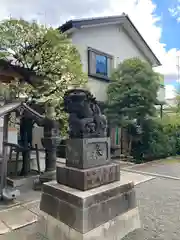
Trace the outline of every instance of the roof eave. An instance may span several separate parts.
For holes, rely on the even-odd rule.
[[[153,56],[155,64],[152,64],[153,67],[157,67],[162,65],[160,61],[149,46],[140,33],[131,20],[128,15],[125,15],[126,18],[131,25],[137,33],[139,37],[140,37],[142,41],[145,45],[149,51],[152,56]]]
[[[149,46],[144,39],[131,20],[128,15],[127,15],[123,13],[121,16],[117,16],[100,18],[89,19],[81,20],[74,20],[69,21],[62,25],[59,29],[63,32],[68,33],[66,34],[70,33],[78,29],[91,27],[96,26],[112,24],[124,23],[122,22],[128,21],[128,22],[137,34],[147,49],[149,53],[152,57],[151,56],[150,62],[151,62],[153,67],[157,67],[162,65],[158,58],[157,57]],[[153,62],[152,60],[153,58]],[[72,30],[73,28],[73,31]]]

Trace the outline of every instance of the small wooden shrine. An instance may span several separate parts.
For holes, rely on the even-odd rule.
[[[12,150],[16,151],[15,173],[17,177],[18,175],[18,169],[19,153],[23,154],[22,155],[22,169],[20,173],[20,175],[22,175],[27,176],[30,171],[30,151],[35,150],[36,150],[37,154],[37,164],[39,173],[40,175],[40,167],[38,153],[38,149],[32,149],[32,147],[28,146],[28,142],[24,141],[21,145],[8,142],[8,129],[9,117],[12,112],[16,112],[20,117],[26,114],[29,118],[30,119],[37,119],[37,122],[43,121],[44,117],[39,114],[24,103],[20,102],[11,102],[13,103],[8,103],[3,106],[0,107],[0,117],[4,117],[3,126],[2,158],[1,160],[0,175],[1,179],[0,184],[1,182],[0,189],[0,194],[2,198],[11,199],[15,198],[17,194],[16,195],[16,191],[12,188],[10,192],[9,188],[10,186],[13,187],[12,181],[7,175],[7,171],[8,161],[11,161],[12,154]],[[10,153],[7,151],[10,150]],[[7,188],[8,190],[8,195],[7,192]],[[26,134],[26,132],[23,133]]]
[[[47,181],[51,179],[54,175],[55,170],[56,166],[56,140],[58,133],[57,129],[58,129],[56,122],[49,118],[43,116],[36,111],[29,105],[17,99],[17,101],[11,102],[5,102],[3,106],[0,107],[0,117],[4,117],[3,134],[3,152],[0,176],[1,177],[0,194],[1,198],[11,200],[16,198],[17,192],[16,190],[8,188],[9,182],[11,182],[7,177],[7,161],[11,158],[8,154],[8,148],[13,149],[15,149],[17,161],[18,159],[18,153],[21,152],[23,161],[22,168],[20,175],[23,176],[27,176],[30,170],[29,155],[31,150],[35,150],[37,158],[37,163],[39,174],[40,174],[39,160],[38,157],[38,151],[37,147],[33,148],[31,141],[32,139],[28,137],[28,130],[32,125],[32,121],[34,121],[40,126],[44,127],[44,136],[42,140],[45,153],[45,173],[42,177],[43,181]],[[23,68],[12,64],[11,63],[1,59],[0,62],[0,82],[8,84],[14,81],[25,82],[35,87],[39,84],[42,84],[43,80],[40,76],[38,76],[33,72],[28,69]],[[8,128],[9,116],[12,112],[16,112],[22,121],[20,125],[21,144],[13,144],[8,142]],[[16,175],[17,173],[17,165],[16,167]]]

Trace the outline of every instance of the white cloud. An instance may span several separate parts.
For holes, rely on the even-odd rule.
[[[58,26],[64,22],[64,21],[69,19],[73,17],[80,17],[92,14],[95,14],[103,11],[109,7],[109,0],[104,0],[103,4],[97,0],[67,0],[63,1],[55,0],[51,1],[47,0],[20,0],[16,1],[12,0],[1,0],[0,18],[2,19],[7,18],[11,16],[17,18],[22,17],[28,20],[35,19],[42,23],[51,24],[49,25]]]
[[[168,9],[169,13],[173,16],[171,17],[175,17],[179,23],[180,21],[180,0],[175,0],[175,4],[168,8],[170,9]]]
[[[63,1],[55,0],[51,1],[47,0],[20,0],[16,1],[12,0],[1,0],[0,19],[7,18],[11,16],[17,18],[22,17],[28,20],[35,19],[42,23],[51,24],[49,25],[57,26],[68,20],[72,18],[77,18],[97,16],[118,15],[124,12],[128,14],[137,28],[149,45],[154,52],[160,60],[164,66],[155,69],[166,75],[171,76],[172,79],[176,80],[177,70],[177,66],[176,68],[177,60],[176,56],[180,53],[176,48],[166,51],[165,48],[165,43],[161,43],[160,40],[162,32],[161,20],[161,16],[156,16],[154,12],[156,8],[156,5],[152,3],[152,0],[104,0],[102,5],[102,1],[94,0],[67,0]],[[178,12],[177,14],[178,7],[173,9],[169,9],[172,15],[178,17]]]

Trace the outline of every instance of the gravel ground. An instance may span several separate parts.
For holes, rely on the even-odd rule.
[[[135,170],[141,171],[143,172],[154,173],[163,175],[167,175],[172,177],[176,177],[180,178],[180,160],[177,160],[176,162],[172,160],[173,161],[167,160],[163,160],[165,161],[160,161],[150,162],[143,165],[135,165],[131,167],[130,168],[130,169]],[[126,168],[126,165],[125,167],[123,166],[122,168]]]
[[[138,205],[140,210],[140,214],[142,226],[142,230],[137,230],[127,236],[122,240],[155,240],[153,239],[160,240],[180,240],[180,223],[179,225],[180,217],[180,181],[175,180],[163,179],[156,178],[156,179],[146,182],[136,186],[136,190]]]

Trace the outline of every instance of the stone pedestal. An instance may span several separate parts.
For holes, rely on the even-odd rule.
[[[112,163],[105,165],[97,167],[86,169],[80,169],[69,167],[68,167],[64,164],[58,163],[57,165],[56,178],[58,183],[74,188],[84,191],[110,183],[115,181],[119,181],[120,179],[120,164],[118,163],[113,163],[112,161]]]
[[[40,206],[40,209],[49,215],[48,225],[53,232],[57,232],[56,237],[48,235],[47,238],[55,240],[101,240],[120,240],[128,233],[140,227],[139,215],[137,207],[134,186],[130,181],[123,185],[120,180],[120,164],[110,160],[110,142],[109,138],[92,138],[90,139],[70,139],[67,144],[66,164],[57,163],[56,181],[52,181],[44,184]]]
[[[108,240],[121,239],[130,232],[140,227],[139,213],[137,207],[134,187],[132,182],[125,184],[123,184],[119,181],[86,191],[81,191],[59,184],[55,181],[53,182],[45,183],[43,187],[42,199],[41,200],[40,209],[46,212],[50,217],[47,218],[49,229],[49,234],[54,232],[58,233],[54,240],[96,240],[102,240],[106,239]],[[53,236],[48,235],[49,238]]]
[[[56,154],[57,144],[58,138],[56,137],[50,136],[46,136],[47,134],[45,131],[44,135],[47,137],[42,138],[42,144],[45,149],[45,172],[51,172],[56,170],[56,158],[57,160]]]
[[[58,139],[59,139],[51,128],[46,127],[46,131],[44,131],[44,138],[42,138],[42,144],[45,149],[45,169],[44,173],[39,176],[39,178],[34,181],[33,188],[35,190],[41,190],[42,188],[43,183],[51,181],[56,179],[56,159],[57,161],[56,152],[56,148]]]

